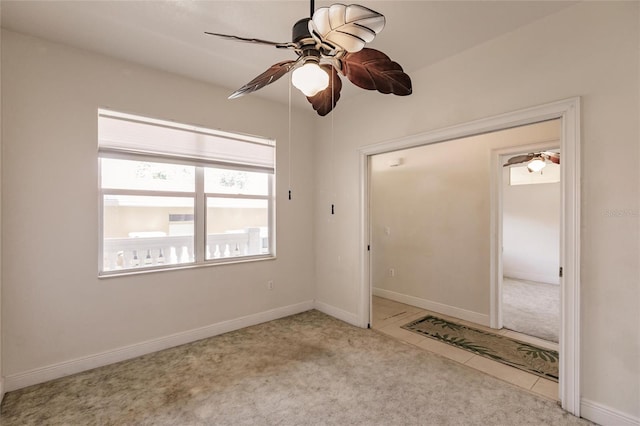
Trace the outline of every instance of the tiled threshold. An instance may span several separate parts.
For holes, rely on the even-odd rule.
[[[421,335],[402,329],[402,325],[426,315],[432,314],[451,321],[503,335],[551,349],[558,350],[558,344],[505,329],[497,330],[422,309],[379,297],[374,296],[372,314],[373,320],[372,328],[402,341],[453,360],[529,391],[538,395],[558,402],[558,383],[500,363]]]

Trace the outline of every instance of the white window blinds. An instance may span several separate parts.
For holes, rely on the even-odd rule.
[[[221,165],[231,165],[235,168],[245,168],[273,173],[275,164],[275,140],[227,132],[143,117],[101,109],[98,115],[99,136],[99,151],[103,156],[111,154],[124,153],[192,160]]]

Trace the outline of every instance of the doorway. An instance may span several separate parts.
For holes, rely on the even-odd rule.
[[[564,409],[578,416],[580,408],[579,375],[580,368],[579,345],[579,158],[580,101],[578,97],[488,118],[366,147],[360,150],[361,225],[360,232],[363,249],[361,253],[361,287],[359,313],[361,323],[365,326],[370,323],[372,294],[371,281],[371,233],[369,196],[370,160],[373,155],[463,138],[559,118],[562,122],[560,146],[563,153],[562,184],[563,201],[562,208],[561,262],[564,272],[561,300],[562,317],[560,335],[560,373],[559,396]],[[501,260],[498,250],[501,245],[498,211],[492,207],[491,212],[488,250],[490,254],[490,306],[488,318],[491,327],[496,328],[501,321],[499,317]],[[491,156],[493,174],[491,182],[497,182],[499,154],[495,151]],[[495,185],[491,185],[490,205],[494,206],[498,197]]]
[[[519,152],[501,155],[501,203],[502,245],[501,249],[502,263],[501,299],[502,327],[533,337],[533,344],[539,339],[557,344],[559,340],[560,318],[560,262],[561,172],[561,156],[559,144],[543,144],[524,151],[519,147],[511,147]],[[555,120],[551,124],[556,127],[559,139],[561,121]],[[535,160],[542,168],[538,170],[530,166]]]

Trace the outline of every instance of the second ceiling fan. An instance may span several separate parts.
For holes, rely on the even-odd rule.
[[[278,62],[230,95],[230,100],[256,91],[272,83],[292,70],[292,84],[302,91],[319,115],[325,116],[334,108],[340,97],[342,82],[338,74],[343,75],[356,86],[369,90],[376,90],[382,93],[403,96],[410,95],[412,91],[411,80],[399,64],[393,61],[385,54],[377,50],[365,47],[384,27],[386,21],[383,15],[366,7],[355,4],[350,5],[336,4],[314,10],[314,1],[310,0],[311,18],[304,18],[295,23],[292,30],[292,41],[282,43],[210,32],[204,33],[227,39],[272,46],[277,48],[293,50],[297,55],[297,59]]]
[[[549,161],[555,164],[560,164],[560,153],[549,151],[543,151],[539,152],[535,152],[519,155],[509,158],[503,166],[507,167],[518,164],[527,163],[527,168],[529,172],[539,172],[546,166],[546,162]]]

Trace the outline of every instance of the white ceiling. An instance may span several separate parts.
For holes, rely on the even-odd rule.
[[[309,15],[309,1],[298,1],[30,1],[2,0],[0,4],[2,27],[145,65],[226,87],[231,93],[276,62],[294,58],[294,53],[267,46],[229,41],[205,35],[204,30],[281,42],[291,40],[291,27],[296,21]],[[357,3],[386,15],[386,27],[369,46],[384,52],[401,65],[408,74],[412,72],[558,11],[573,3],[557,1],[361,1]],[[288,99],[287,79],[283,79],[249,96],[260,96],[283,102]],[[343,98],[357,93],[358,89],[347,83],[342,90]],[[296,105],[307,105],[301,94],[295,97]],[[315,7],[327,6],[335,2],[318,0]]]

